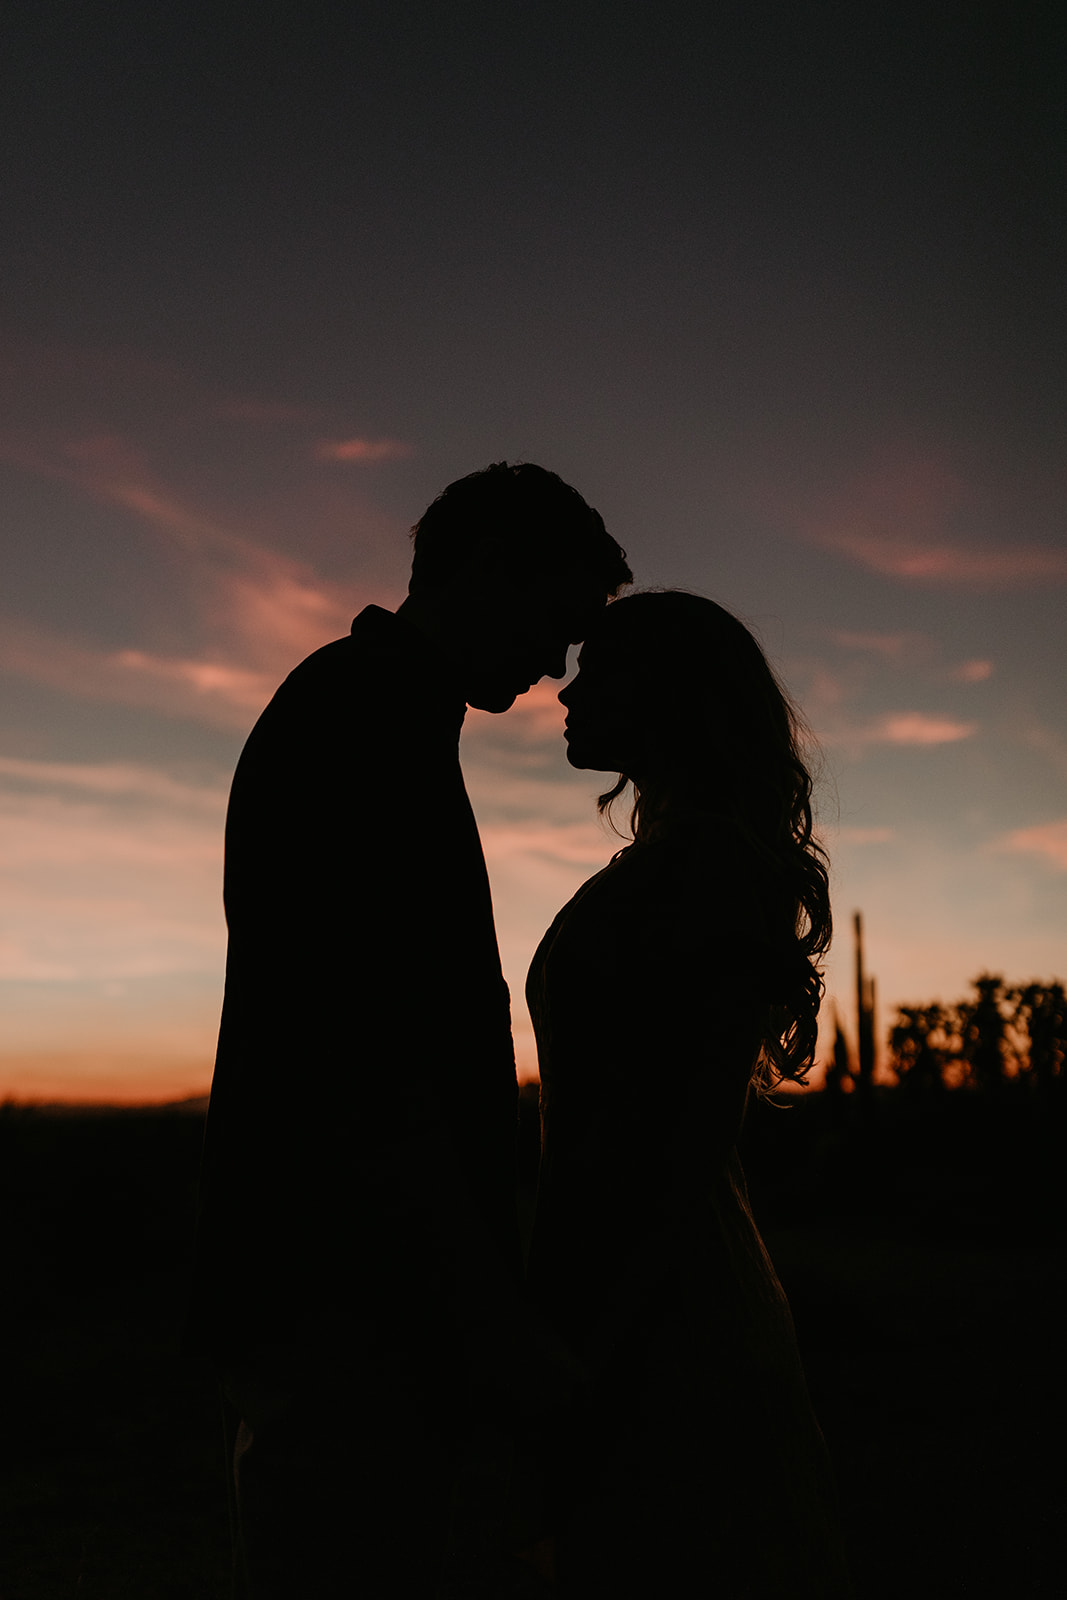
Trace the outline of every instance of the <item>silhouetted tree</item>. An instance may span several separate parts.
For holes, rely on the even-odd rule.
[[[933,1095],[948,1087],[953,1075],[950,1065],[958,1059],[954,1009],[933,1004],[926,1006],[899,1007],[897,1020],[890,1033],[891,1063],[901,1085],[911,1093]]]
[[[834,1012],[834,1021],[835,1033],[832,1059],[826,1068],[825,1089],[831,1093],[850,1092],[854,1086],[849,1045],[835,1007]]]
[[[959,1052],[966,1086],[985,1093],[999,1092],[1011,1068],[1017,1069],[1018,1064],[1009,1046],[1007,1032],[1010,1013],[1005,1010],[1009,995],[1003,977],[985,973],[971,981],[975,998],[958,1002],[956,1008],[956,1030],[960,1041]]]
[[[1037,1094],[1047,1097],[1052,1091],[1053,1083],[1063,1083],[1064,1065],[1067,1060],[1067,993],[1062,982],[1053,980],[1047,983],[1033,981],[1008,991],[1007,999],[1015,1004],[1011,1019],[1018,1033],[1025,1036],[1027,1043],[1027,1070],[1030,1083]]]
[[[889,1037],[891,1062],[900,1084],[910,1092],[932,1093],[942,1088],[963,1088],[986,1095],[1000,1093],[1008,1081],[1047,1097],[1064,1080],[1067,1057],[1067,994],[1061,980],[1039,981],[1008,988],[1002,976],[985,973],[971,981],[972,995],[951,1005],[901,1006]]]

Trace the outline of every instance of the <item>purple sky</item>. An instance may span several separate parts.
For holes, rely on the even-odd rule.
[[[1067,975],[1067,716],[1065,685],[1065,82],[1050,7],[481,3],[384,3],[260,8],[14,3],[1,63],[0,521],[4,550],[0,807],[4,811],[0,1087],[24,1096],[171,1095],[207,1087],[222,982],[221,829],[228,780],[245,734],[282,675],[367,603],[397,604],[407,583],[407,528],[444,483],[493,459],[535,459],[580,487],[628,551],[639,585],[676,583],[714,596],[754,626],[822,743],[821,817],[833,858],[839,941],[827,975],[850,1020],[851,910],[862,906],[886,1025],[896,1002],[956,998],[983,967],[1016,979]],[[546,682],[504,719],[469,716],[462,755],[486,844],[524,1074],[535,1067],[521,996],[526,963],[553,912],[616,846],[594,820],[595,779],[565,767],[555,686]]]

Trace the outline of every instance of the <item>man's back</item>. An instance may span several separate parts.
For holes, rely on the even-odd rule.
[[[465,706],[457,691],[442,686],[439,664],[415,632],[388,613],[369,606],[354,622],[352,635],[317,651],[288,677],[253,730],[235,774],[227,823],[225,897],[230,936],[226,992],[204,1158],[193,1338],[222,1361],[351,1304],[354,1281],[370,1305],[427,1315],[412,1274],[410,1239],[402,1262],[373,1183],[382,1160],[404,1163],[404,1148],[430,1136],[451,1145],[454,1171],[507,1271],[515,1261],[513,1153],[515,1082],[507,993],[500,970],[484,861],[458,763],[457,740]],[[408,1204],[394,1192],[390,1204],[397,1214]]]

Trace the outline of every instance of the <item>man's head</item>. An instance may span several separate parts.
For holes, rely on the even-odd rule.
[[[623,551],[607,533],[600,515],[556,475],[536,465],[499,463],[454,482],[439,495],[413,529],[414,557],[405,612],[446,649],[459,669],[467,702],[484,710],[504,711],[541,676],[563,677],[568,644],[580,641],[608,598],[633,579]]]

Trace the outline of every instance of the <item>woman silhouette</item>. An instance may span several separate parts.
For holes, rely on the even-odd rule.
[[[789,1309],[751,1214],[736,1147],[748,1094],[784,1079],[801,1080],[813,1057],[822,981],[815,963],[830,944],[831,922],[826,868],[812,835],[811,780],[799,752],[795,718],[757,643],[739,621],[708,599],[681,592],[651,592],[611,603],[579,656],[580,673],[562,692],[570,764],[620,776],[599,802],[601,812],[633,783],[632,841],[561,910],[536,951],[526,988],[541,1060],[542,1154],[529,1272],[532,1297],[585,1365],[586,1401],[554,1438],[548,1472],[560,1594],[577,1596],[839,1597],[849,1594],[825,1450],[807,1395]]]

